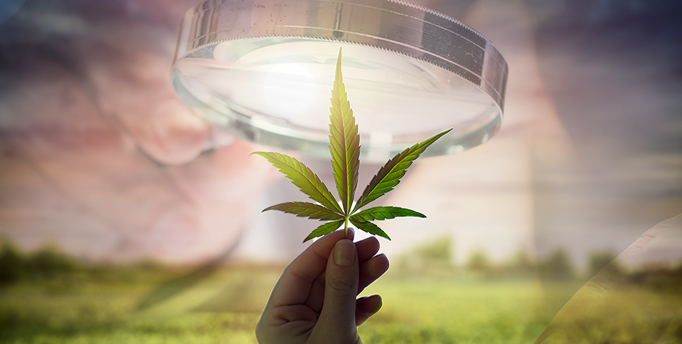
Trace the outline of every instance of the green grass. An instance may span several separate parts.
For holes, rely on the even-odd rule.
[[[132,278],[126,278],[119,273],[111,273],[118,276],[118,281],[98,278],[92,279],[55,278],[48,281],[23,283],[4,288],[0,293],[0,342],[5,343],[197,343],[255,343],[253,330],[260,315],[253,311],[236,313],[200,311],[201,306],[192,295],[203,288],[213,290],[210,285],[202,284],[152,308],[141,311],[137,309],[139,302],[164,281],[172,277],[171,272],[151,274],[146,281],[137,274]],[[227,279],[224,273],[215,274],[231,285],[235,275],[246,275],[240,272],[230,272]]]
[[[682,343],[682,294],[678,291],[663,291],[641,286],[629,284],[623,284],[611,289],[603,298],[599,307],[590,309],[584,314],[568,314],[564,327],[568,333],[579,333],[583,341],[572,341],[576,343],[611,343],[615,344],[626,343]]]
[[[137,305],[164,281],[176,276],[177,272],[121,272],[101,273],[95,277],[75,276],[14,284],[0,290],[0,343],[255,343],[254,329],[269,293],[281,269],[243,269],[221,270],[187,290],[140,312],[136,310]],[[364,343],[532,343],[560,308],[579,286],[576,282],[545,285],[533,280],[487,279],[444,274],[440,277],[390,273],[368,289],[364,294],[380,293],[385,304],[380,312],[359,328]],[[606,307],[588,317],[576,317],[574,325],[589,334],[591,343],[627,343],[631,342],[682,343],[682,298],[678,293],[657,291],[625,284],[613,292]]]
[[[366,343],[527,343],[533,340],[543,331],[548,319],[536,319],[538,305],[543,294],[539,284],[528,281],[516,281],[466,280],[442,277],[438,278],[421,277],[405,278],[398,276],[389,276],[367,290],[367,293],[380,293],[384,301],[384,306],[379,314],[370,322],[360,328],[361,336]]]

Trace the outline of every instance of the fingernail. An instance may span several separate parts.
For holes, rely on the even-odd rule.
[[[345,239],[337,242],[335,246],[335,251],[334,255],[336,264],[342,266],[350,266],[354,263],[355,257],[355,245],[349,240]]]

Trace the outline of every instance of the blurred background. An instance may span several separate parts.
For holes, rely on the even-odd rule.
[[[302,199],[295,187],[264,160],[248,154],[259,149],[201,121],[174,96],[169,77],[181,17],[197,0],[129,0],[110,2],[67,0],[8,0],[0,4],[0,235],[4,241],[0,258],[0,338],[9,342],[191,342],[254,343],[253,330],[269,293],[283,267],[307,246],[299,243],[317,224],[285,214],[259,211],[277,202]],[[384,204],[412,208],[429,218],[387,221],[381,226],[393,239],[381,243],[392,264],[390,273],[368,291],[384,295],[385,308],[359,330],[367,343],[524,343],[534,340],[581,285],[657,223],[682,213],[682,23],[682,2],[670,0],[507,0],[412,0],[463,21],[489,38],[506,57],[510,70],[503,127],[488,143],[455,155],[423,159],[414,164],[397,189],[382,199]],[[610,264],[620,277],[612,304],[597,313],[606,323],[591,319],[592,341],[682,343],[682,228],[673,226],[649,238],[642,250]],[[301,157],[312,169],[332,183],[329,162]],[[366,183],[380,165],[362,165],[360,184]]]

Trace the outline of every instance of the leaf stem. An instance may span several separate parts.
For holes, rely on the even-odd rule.
[[[347,238],[348,223],[349,217],[345,217],[344,226],[344,238]]]

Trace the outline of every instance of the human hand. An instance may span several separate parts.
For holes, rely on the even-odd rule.
[[[382,302],[379,295],[356,299],[357,295],[366,287],[387,271],[389,264],[388,260],[384,254],[376,255],[379,248],[378,239],[371,237],[353,244],[354,233],[351,229],[345,239],[342,231],[337,231],[322,238],[311,245],[287,267],[274,289],[255,332],[261,344],[276,343],[280,344],[293,343],[321,343],[336,344],[361,343],[356,327],[361,324],[381,308]]]

